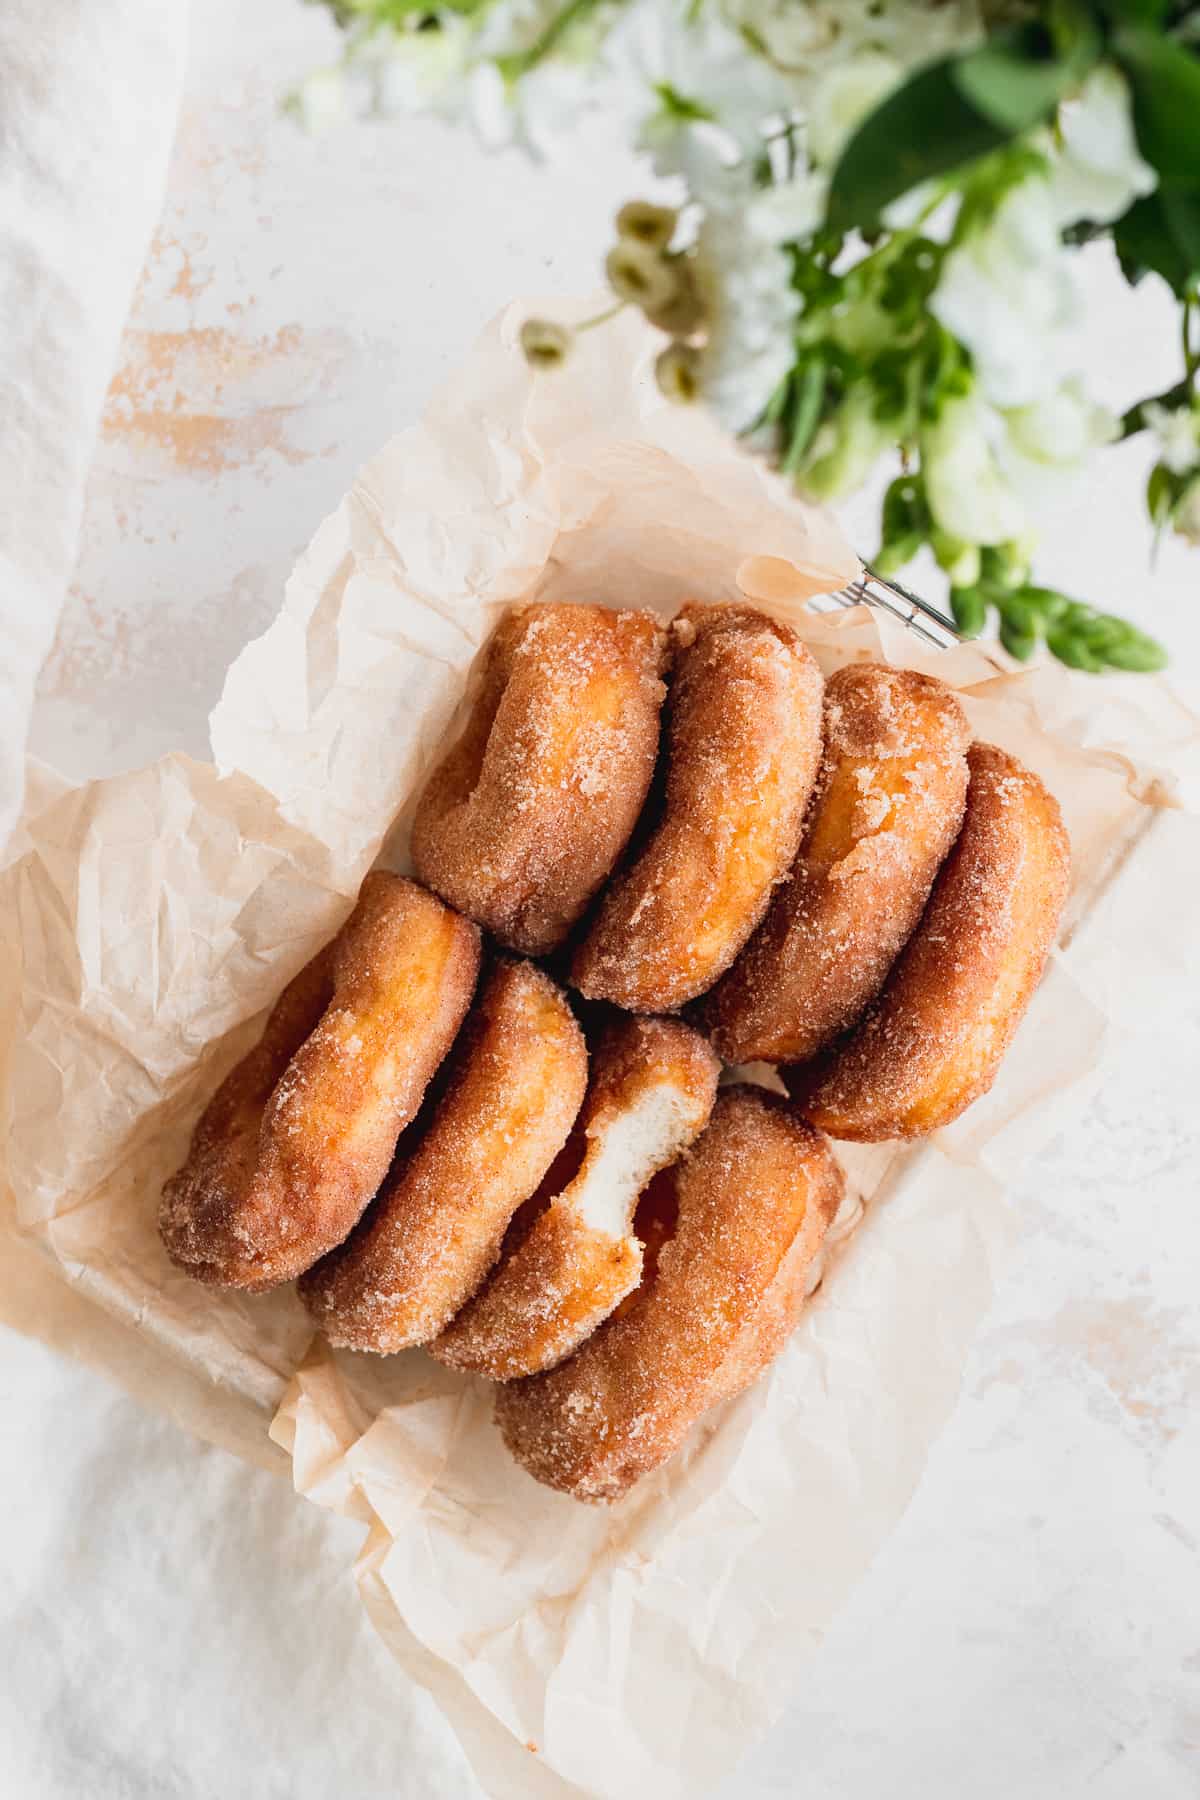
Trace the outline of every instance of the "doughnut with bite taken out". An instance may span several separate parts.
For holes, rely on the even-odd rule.
[[[505,1381],[547,1368],[567,1357],[639,1282],[643,1250],[632,1228],[638,1197],[656,1172],[674,1160],[705,1126],[715,1098],[720,1063],[701,1035],[677,1020],[625,1017],[610,1027],[593,1053],[589,1088],[580,1122],[586,1146],[578,1173],[508,1245],[488,1282],[429,1348],[435,1357],[449,1365]]]
[[[707,1127],[674,1169],[677,1215],[673,1234],[661,1245],[653,1275],[567,1361],[547,1372],[499,1388],[495,1416],[509,1450],[536,1480],[583,1500],[609,1503],[677,1451],[691,1426],[712,1406],[744,1389],[779,1352],[798,1319],[813,1262],[841,1200],[845,1180],[824,1136],[801,1121],[780,1097],[746,1085],[721,1090]]]

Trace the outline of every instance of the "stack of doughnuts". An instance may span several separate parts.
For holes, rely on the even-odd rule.
[[[792,629],[746,605],[685,606],[668,627],[647,612],[542,603],[511,612],[487,646],[463,730],[420,794],[411,836],[415,879],[374,872],[339,935],[282,992],[256,1045],[224,1081],[199,1119],[185,1164],[163,1188],[160,1231],[171,1260],[199,1281],[258,1292],[292,1280],[331,1345],[380,1354],[422,1345],[442,1363],[497,1383],[496,1418],[507,1447],[535,1479],[583,1500],[610,1502],[675,1452],[704,1412],[747,1385],[783,1347],[817,1274],[814,1264],[845,1189],[830,1141],[921,1137],[949,1123],[990,1086],[1044,967],[1067,892],[1070,850],[1057,805],[1036,776],[999,748],[975,742],[954,693],[928,675],[863,662],[826,681]],[[721,1065],[774,1064],[772,1089],[747,1071]]]

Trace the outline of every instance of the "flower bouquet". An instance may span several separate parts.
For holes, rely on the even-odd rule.
[[[832,502],[862,486],[881,459],[899,452],[900,471],[884,492],[874,570],[894,575],[927,545],[945,573],[958,630],[975,637],[994,619],[1004,648],[1023,661],[1040,645],[1080,670],[1154,670],[1165,661],[1161,646],[1127,622],[1035,580],[1039,518],[1104,445],[1146,431],[1158,442],[1145,500],[1154,526],[1200,543],[1200,327],[1200,6],[1163,0],[440,0],[322,0],[345,32],[341,61],[306,78],[289,102],[311,126],[326,124],[348,104],[384,116],[420,110],[471,123],[484,145],[550,154],[587,107],[614,109],[666,189],[621,207],[605,269],[615,308],[637,307],[662,334],[657,380],[673,399],[698,404],[808,495]],[[1090,394],[1079,329],[1089,300],[1080,251],[1107,236],[1130,283],[1149,275],[1168,283],[1180,307],[1180,379],[1116,417]],[[580,327],[532,317],[521,334],[526,357],[549,370],[568,356]]]

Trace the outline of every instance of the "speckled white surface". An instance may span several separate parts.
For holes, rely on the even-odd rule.
[[[967,1372],[961,1403],[906,1518],[831,1634],[787,1717],[723,1791],[723,1800],[878,1800],[1188,1800],[1200,1790],[1200,1122],[1200,996],[1193,991],[1126,1041],[1092,1107],[1030,1167],[1017,1198],[1028,1226]],[[206,754],[206,717],[232,653],[272,615],[289,565],[364,458],[414,414],[488,315],[514,294],[592,286],[612,206],[638,188],[630,161],[594,128],[550,171],[480,154],[436,127],[358,128],[312,143],[274,115],[274,96],[290,76],[327,53],[325,22],[292,0],[210,0],[196,24],[188,93],[163,221],[130,322],[90,486],[80,568],[34,717],[34,750],[76,776],[132,765],[171,747]],[[357,1532],[296,1502],[284,1486],[191,1441],[93,1376],[8,1332],[0,1340],[12,1435],[0,1462],[0,1762],[4,1800],[231,1795],[465,1796],[477,1791],[444,1727],[421,1697],[399,1693],[364,1621],[348,1573]],[[1169,641],[1183,689],[1200,695],[1200,563],[1168,545],[1151,577],[1146,526],[1134,502],[1143,449],[1131,445],[1060,516],[1042,565],[1049,575],[1134,614]],[[1115,401],[1174,376],[1174,334],[1154,293],[1131,297],[1101,260],[1092,267],[1104,303],[1094,329]]]

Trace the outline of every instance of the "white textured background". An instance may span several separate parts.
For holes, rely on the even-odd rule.
[[[1017,1197],[1028,1228],[967,1373],[961,1404],[906,1518],[833,1631],[785,1720],[723,1792],[723,1800],[879,1800],[1191,1800],[1200,1790],[1200,995],[1124,1044],[1094,1105],[1030,1169]],[[211,0],[197,14],[186,100],[164,215],[132,313],[90,483],[80,565],[34,718],[34,750],[77,777],[133,765],[172,747],[207,754],[206,718],[232,654],[273,615],[288,567],[365,457],[416,413],[486,318],[515,293],[593,286],[612,209],[638,188],[631,161],[593,128],[549,171],[481,153],[437,126],[353,127],[314,143],[275,116],[280,87],[329,53],[333,34],[296,0]],[[3,1800],[242,1800],[469,1796],[478,1792],[446,1730],[421,1697],[400,1692],[365,1623],[348,1573],[358,1531],[298,1504],[283,1484],[202,1446],[41,1346],[4,1332],[0,1360],[12,1442],[0,1442],[0,1790]],[[1136,484],[1145,453],[1135,444],[1109,458],[1099,483],[1062,512],[1041,569],[1084,595],[1132,613],[1171,644],[1181,687],[1200,696],[1200,563],[1168,545],[1152,575]],[[1098,259],[1095,340],[1114,402],[1176,377],[1174,329],[1159,295],[1130,295]]]

